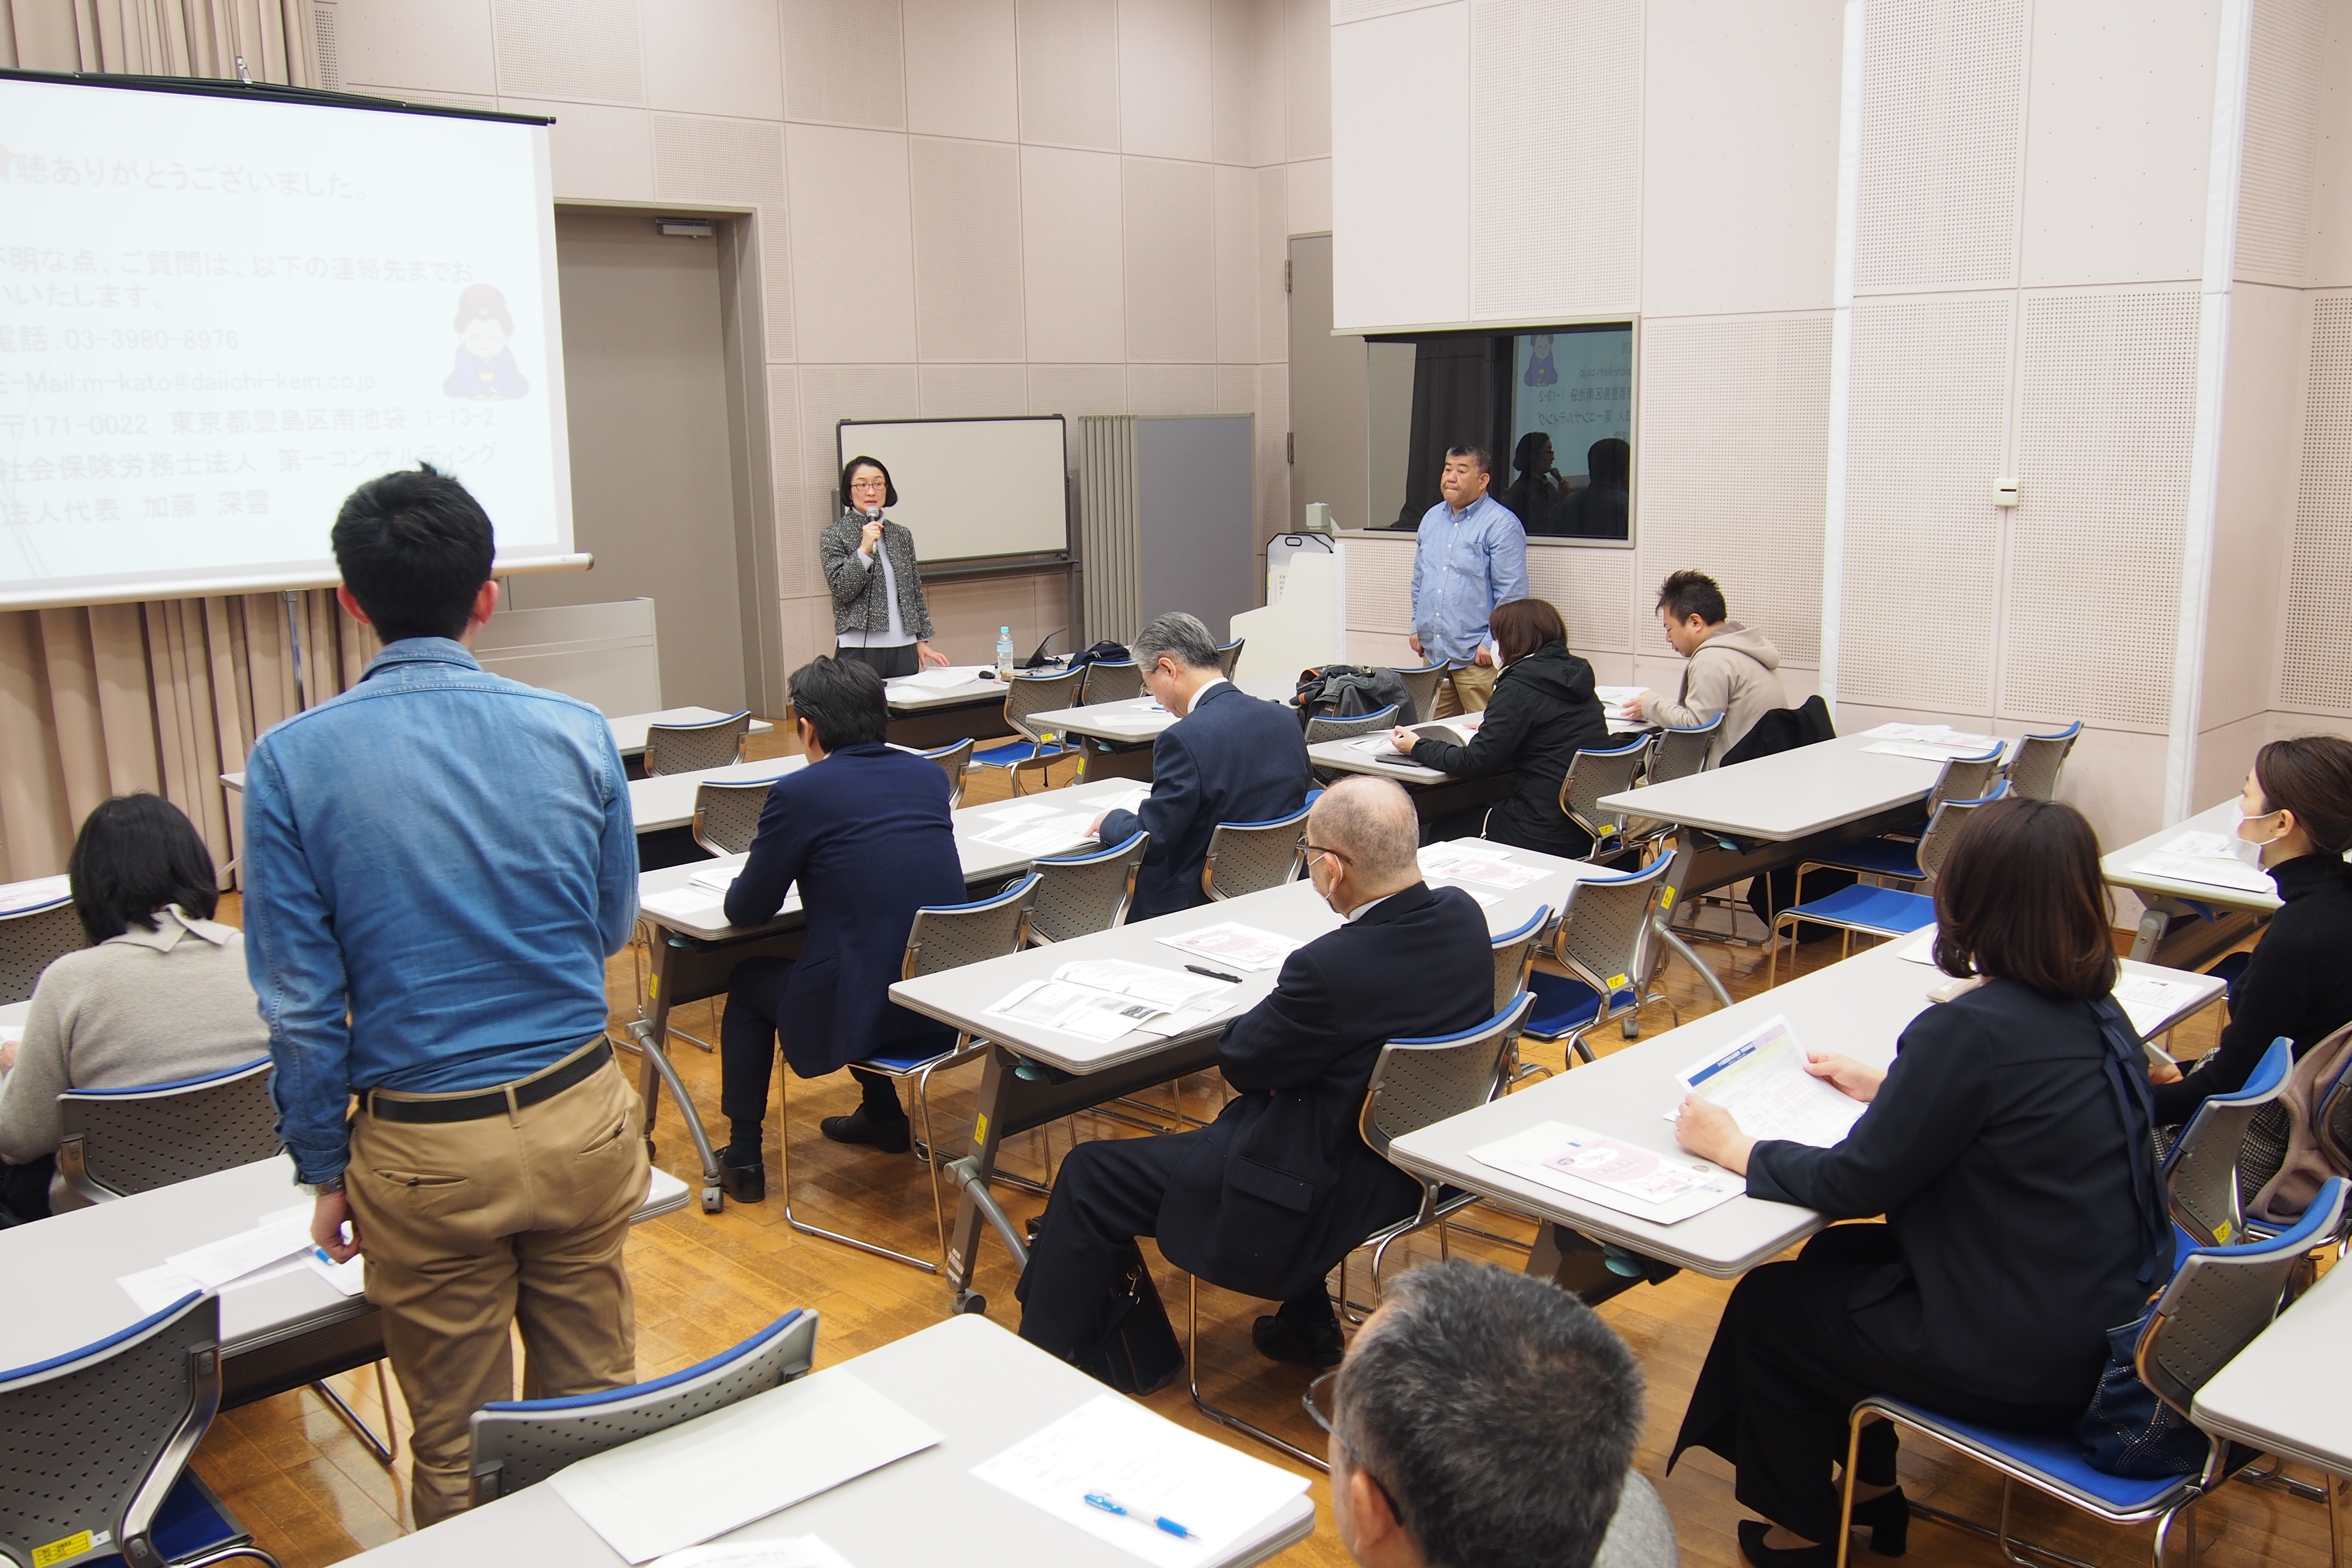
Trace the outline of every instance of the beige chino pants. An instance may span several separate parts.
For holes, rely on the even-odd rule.
[[[1484,710],[1490,701],[1497,673],[1494,667],[1471,665],[1449,670],[1439,679],[1433,718],[1444,718]]]

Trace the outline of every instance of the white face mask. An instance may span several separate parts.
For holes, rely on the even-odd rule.
[[[2230,837],[2230,847],[2234,856],[2255,869],[2263,869],[2263,850],[2269,843],[2275,842],[2279,835],[2260,840],[2250,840],[2242,836],[2247,824],[2278,815],[2276,811],[2250,816],[2240,806],[2237,826]]]

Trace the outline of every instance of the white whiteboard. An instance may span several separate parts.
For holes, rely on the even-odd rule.
[[[866,455],[885,464],[899,500],[887,514],[912,532],[919,562],[928,563],[1067,552],[1068,540],[1064,420],[1059,416],[841,423],[837,427],[838,462]]]

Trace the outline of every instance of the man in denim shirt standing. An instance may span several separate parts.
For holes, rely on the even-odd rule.
[[[315,1203],[312,1237],[339,1260],[365,1252],[368,1300],[382,1310],[385,1345],[413,1417],[413,1504],[419,1527],[467,1507],[470,1414],[514,1394],[509,1324],[520,1322],[526,1352],[525,1397],[572,1395],[627,1384],[634,1377],[634,1318],[623,1243],[649,1181],[638,1105],[605,1040],[604,958],[626,944],[635,913],[636,851],[623,766],[605,721],[585,703],[483,672],[467,647],[497,603],[490,521],[457,481],[423,465],[363,484],[345,503],[331,533],[344,609],[375,626],[385,645],[357,687],[266,732],[247,764],[244,912],[249,972],[270,1034],[281,1134]]]
[[[1528,596],[1525,532],[1517,516],[1488,495],[1490,459],[1483,447],[1456,446],[1448,449],[1440,483],[1444,500],[1430,509],[1419,524],[1412,584],[1412,650],[1425,660],[1448,666],[1439,683],[1434,712],[1419,716],[1424,719],[1483,710],[1498,673],[1490,648],[1489,616],[1496,605]]]

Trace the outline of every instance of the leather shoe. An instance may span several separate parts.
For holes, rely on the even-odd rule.
[[[1900,1558],[1907,1551],[1907,1531],[1912,1513],[1900,1486],[1868,1501],[1857,1501],[1852,1509],[1852,1524],[1870,1529],[1870,1550],[1879,1555]]]
[[[1835,1547],[1826,1544],[1817,1544],[1796,1548],[1774,1548],[1765,1544],[1764,1537],[1771,1526],[1761,1521],[1745,1520],[1738,1523],[1737,1533],[1742,1555],[1753,1568],[1834,1568],[1837,1559]]]
[[[1252,1334],[1256,1350],[1271,1359],[1323,1370],[1340,1364],[1346,1347],[1336,1317],[1307,1327],[1276,1314],[1256,1318]]]
[[[863,1105],[847,1115],[824,1118],[820,1122],[821,1131],[827,1139],[840,1143],[871,1145],[887,1153],[905,1153],[911,1148],[910,1119],[903,1115],[885,1121],[870,1117]]]
[[[732,1150],[721,1150],[718,1161],[720,1184],[730,1198],[741,1203],[757,1203],[764,1200],[765,1193],[764,1167],[758,1155],[754,1155],[748,1163],[735,1163]]]

